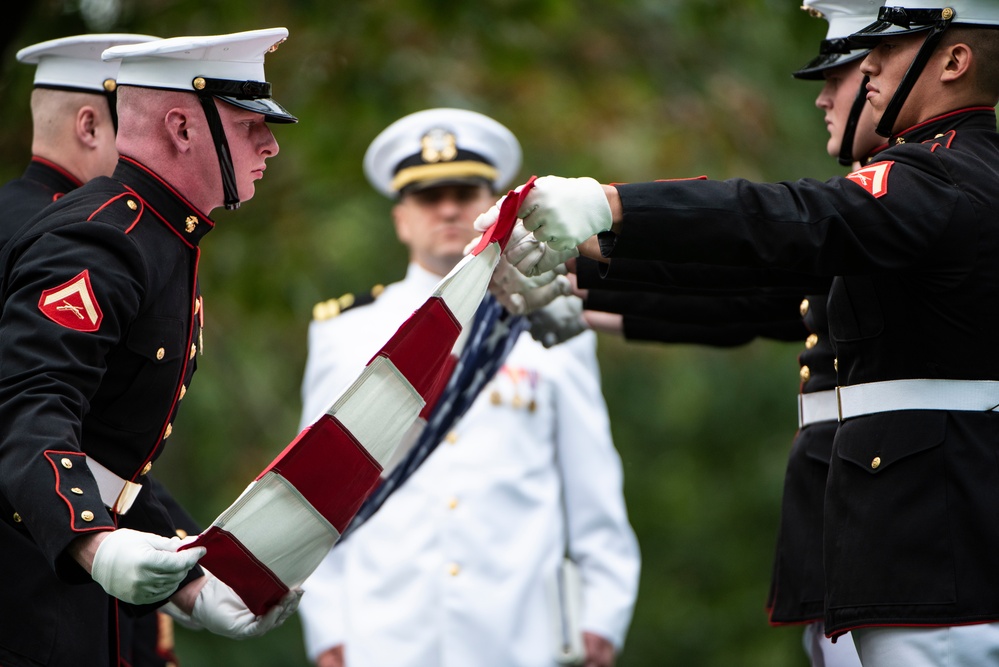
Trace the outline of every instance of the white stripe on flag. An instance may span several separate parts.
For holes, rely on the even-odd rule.
[[[407,380],[387,358],[378,355],[365,368],[359,377],[335,402],[327,413],[337,419],[384,469],[397,446],[423,408],[425,401]]]
[[[461,324],[463,331],[471,321],[487,290],[490,278],[500,257],[501,250],[498,243],[491,243],[477,255],[467,255],[437,286],[434,295],[441,297],[454,317]]]
[[[296,489],[292,484],[278,474],[270,472],[251,484],[234,504],[216,520],[215,525],[231,534],[289,588],[301,584],[315,569],[339,537],[339,533]]]

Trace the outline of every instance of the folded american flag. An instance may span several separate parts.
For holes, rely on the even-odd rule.
[[[472,251],[437,286],[433,294],[404,323],[321,418],[305,429],[194,542],[184,547],[204,546],[208,551],[199,563],[235,590],[253,613],[262,614],[308,577],[345,531],[366,498],[378,487],[384,471],[396,460],[400,442],[416,442],[380,487],[378,505],[426,458],[439,437],[467,408],[477,391],[502,362],[500,341],[511,333],[506,323],[492,340],[487,324],[497,325],[501,318],[487,299],[481,311],[490,278],[508,239],[521,203],[533,184],[533,178],[518,192],[507,193],[497,220]],[[486,341],[493,343],[481,357],[474,347]],[[481,361],[497,365],[491,370],[474,366]],[[483,324],[469,328],[478,310]],[[458,343],[463,331],[473,345]],[[434,410],[443,393],[446,397],[439,412]],[[365,519],[378,507],[374,504],[365,511]]]

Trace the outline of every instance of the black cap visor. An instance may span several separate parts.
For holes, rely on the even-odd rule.
[[[267,122],[278,123],[297,123],[298,119],[285,110],[284,108],[271,98],[244,98],[228,96],[216,95],[217,98],[227,103],[240,108],[263,115]]]
[[[821,53],[800,69],[792,73],[792,77],[803,80],[820,80],[824,78],[826,71],[862,59],[870,50],[862,49],[841,53]]]
[[[863,28],[849,37],[848,41],[851,48],[858,49],[864,48],[869,49],[874,47],[883,39],[890,36],[916,34],[929,31],[939,26],[944,25],[950,22],[950,18],[943,18],[944,8],[936,9],[914,9],[902,7],[882,7],[879,12],[878,20]]]

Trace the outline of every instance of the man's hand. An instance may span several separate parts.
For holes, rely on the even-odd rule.
[[[95,536],[85,536],[92,541],[80,545],[93,544],[93,540],[100,539],[92,558],[91,576],[109,595],[126,602],[136,604],[148,604],[162,600],[175,591],[190,570],[207,551],[203,548],[195,548],[180,552],[176,550],[184,543],[178,538],[167,538],[159,535],[127,529],[120,529]]]
[[[537,240],[535,236],[525,228],[523,222],[518,221],[512,229],[510,239],[504,252],[507,261],[515,267],[523,274],[530,277],[537,276],[551,271],[564,264],[569,260],[578,256],[578,251],[575,247],[562,251],[557,251],[548,245]]]
[[[586,658],[585,657],[584,667],[613,667],[615,660],[615,652],[613,644],[606,639],[596,634],[583,631],[583,639]]]
[[[588,328],[582,316],[582,300],[574,295],[559,297],[546,306],[528,315],[531,324],[530,331],[533,338],[542,343],[544,347],[549,348],[572,338]]]
[[[535,180],[533,188],[527,194],[517,214],[528,230],[534,233],[535,238],[557,251],[565,251],[576,248],[579,244],[598,233],[611,229],[613,221],[611,208],[602,185],[592,178],[565,178],[554,176],[545,176]]]
[[[167,605],[166,611],[186,627],[193,629],[206,629],[215,634],[234,639],[242,639],[262,635],[281,624],[296,611],[303,593],[302,589],[293,589],[274,607],[261,616],[255,615],[231,588],[206,570],[206,576],[188,585],[173,598],[173,605]],[[192,591],[198,593],[190,612],[186,614],[184,609]]]
[[[535,277],[524,276],[503,257],[501,257],[490,281],[489,290],[509,312],[515,315],[528,314],[546,305],[556,298],[571,293],[571,285],[565,274],[564,265]]]
[[[323,652],[317,656],[316,667],[344,667],[344,644],[339,644]]]

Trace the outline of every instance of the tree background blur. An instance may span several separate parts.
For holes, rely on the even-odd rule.
[[[266,63],[276,98],[302,122],[273,128],[281,146],[253,200],[236,213],[215,211],[218,228],[204,241],[201,279],[208,317],[198,375],[156,473],[206,526],[296,434],[307,327],[315,302],[401,278],[406,264],[404,249],[393,239],[388,203],[367,184],[360,169],[364,150],[378,132],[403,114],[434,106],[457,106],[482,111],[509,126],[525,147],[523,177],[553,173],[616,182],[702,175],[774,180],[833,176],[842,170],[825,153],[826,130],[813,103],[819,85],[794,81],[789,74],[813,56],[826,24],[799,12],[797,0],[477,0],[370,0],[349,3],[312,0],[33,0],[8,9],[2,40],[2,181],[19,176],[30,153],[29,94],[33,69],[15,63],[15,50],[35,42],[83,32],[133,32],[163,36],[222,33],[276,26],[289,27],[290,39]],[[639,599],[620,667],[804,666],[799,628],[770,628],[764,612],[786,455],[795,427],[798,345],[761,341],[733,350],[633,344],[602,336],[599,353],[615,439],[624,463],[627,502],[645,561]],[[182,666],[306,666],[298,617],[268,636],[239,643],[177,628],[177,644]]]

